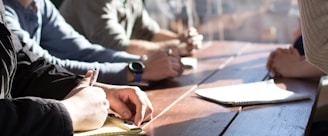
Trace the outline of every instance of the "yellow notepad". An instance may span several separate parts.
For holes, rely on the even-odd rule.
[[[113,115],[109,115],[104,124],[101,128],[93,130],[81,132],[76,132],[75,131],[74,136],[104,136],[129,135],[139,135],[143,134],[143,132],[142,128],[139,127],[134,125],[133,123],[129,121],[125,121]]]

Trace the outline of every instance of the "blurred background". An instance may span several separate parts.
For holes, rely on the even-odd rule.
[[[181,33],[185,27],[196,27],[200,33],[203,33],[205,37],[205,41],[217,40],[238,41],[245,41],[261,43],[292,43],[292,36],[299,26],[298,18],[299,14],[297,0],[144,0],[147,9],[151,17],[158,21],[161,27],[169,29]]]

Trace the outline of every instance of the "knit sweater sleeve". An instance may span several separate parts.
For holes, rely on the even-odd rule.
[[[299,0],[300,11],[301,15],[302,31],[304,46],[305,54],[308,61],[326,73],[328,73],[328,17],[328,1],[326,0]]]

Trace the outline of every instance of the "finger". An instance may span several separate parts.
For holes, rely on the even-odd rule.
[[[183,70],[184,72],[184,67],[182,62],[180,60],[180,68],[178,72],[179,77],[181,74],[182,76]]]
[[[194,44],[194,43],[189,43],[191,44],[187,44],[186,49],[189,53],[190,52],[196,47]]]
[[[201,35],[196,35],[194,36],[188,37],[186,41],[189,43],[198,42],[199,42],[203,41],[203,36]]]
[[[279,73],[277,72],[275,68],[272,68],[271,72],[273,77],[278,77]]]
[[[110,108],[120,115],[123,119],[131,119],[132,115],[132,111],[131,113],[129,106],[128,108],[128,104],[124,103],[123,101],[113,97],[113,99],[111,99],[111,106]]]
[[[189,40],[187,44],[192,45],[191,47],[194,49],[198,49],[202,47],[201,46],[203,42],[202,40],[198,40],[193,39]]]
[[[301,57],[301,56],[297,49],[293,48],[290,48],[290,50],[292,54],[298,56],[296,57]]]
[[[194,45],[194,49],[198,49],[202,48],[203,42],[201,41],[196,41],[192,44]]]
[[[272,63],[275,53],[276,52],[271,52],[268,58],[268,60],[266,66],[267,70],[270,71],[271,71],[272,67]]]
[[[105,97],[106,101],[105,99],[104,104],[107,109],[108,112],[110,108],[110,102],[106,99],[106,95],[105,94]]]
[[[290,52],[289,49],[279,48],[275,51],[278,53],[289,53]]]
[[[137,103],[135,104],[136,106],[135,123],[139,126],[142,122],[148,120],[152,118],[153,107],[152,107],[151,103],[146,94],[146,93],[140,91],[139,95],[140,97],[138,98],[142,98],[144,99],[139,99],[136,97],[134,97],[135,99],[132,98],[131,100],[133,103]],[[142,103],[139,103],[140,102]]]
[[[175,71],[178,71],[180,68],[180,62],[181,64],[180,59],[181,58],[174,58],[170,57],[170,64],[171,68]]]
[[[149,99],[145,99],[145,101],[147,104],[146,112],[144,116],[144,120],[142,121],[148,121],[152,119],[153,118],[152,114],[153,112],[153,108],[152,104]],[[147,96],[144,97],[149,98]]]
[[[177,58],[181,57],[179,55],[178,49],[177,48],[173,48],[172,51],[171,57],[172,56]]]
[[[88,85],[91,79],[91,76],[93,72],[92,70],[88,70],[85,75],[83,79],[81,80],[80,84],[87,84]]]
[[[135,109],[130,109],[128,110],[133,110],[135,114],[133,114],[129,117],[135,117],[133,118],[135,125],[139,126],[142,122],[144,119],[146,112],[147,106],[146,106],[147,104],[144,99],[147,99],[146,94],[143,93],[145,92],[143,92],[139,91],[141,92],[136,92],[137,95],[133,95],[129,96],[129,101],[131,105],[132,103],[133,107],[130,107]]]
[[[185,36],[187,37],[195,35],[198,35],[198,32],[196,28],[192,27],[191,26],[188,30],[187,32],[186,30]]]

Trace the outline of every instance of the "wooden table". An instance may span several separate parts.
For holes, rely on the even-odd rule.
[[[317,89],[318,81],[314,80],[290,79],[281,78],[274,80],[280,87],[297,92],[305,92],[313,95],[310,100],[279,104],[268,105],[246,106],[245,107],[237,106],[233,107],[220,104],[201,99],[194,93],[194,89],[222,86],[260,81],[268,79],[268,72],[265,68],[266,61],[270,52],[278,47],[286,47],[289,45],[265,44],[259,44],[243,42],[233,42],[219,41],[206,43],[204,48],[196,52],[194,56],[198,59],[198,65],[196,69],[189,69],[185,70],[182,76],[175,79],[162,81],[144,89],[152,102],[154,107],[154,118],[149,122],[143,124],[143,129],[151,136],[211,136],[224,135],[231,136],[280,135],[307,135],[317,98]]]

